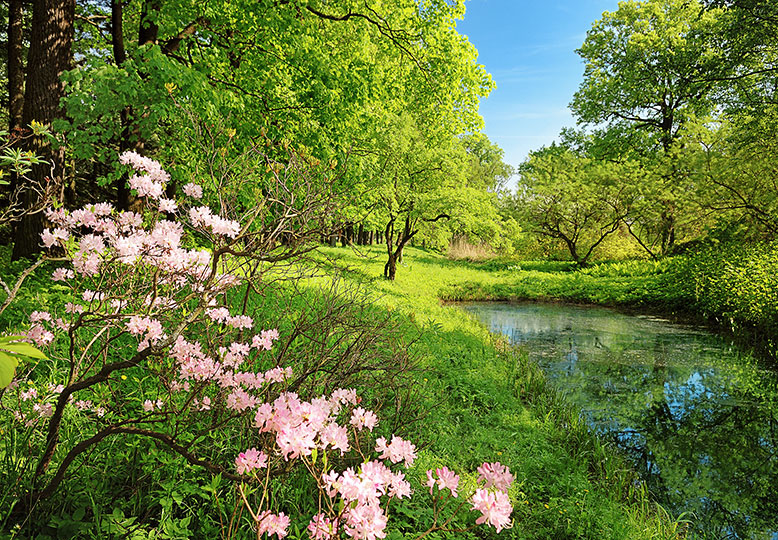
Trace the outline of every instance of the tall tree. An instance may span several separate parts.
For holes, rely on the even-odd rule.
[[[689,119],[707,114],[714,108],[713,91],[719,81],[732,71],[720,48],[721,9],[704,10],[700,0],[631,0],[619,3],[618,11],[604,13],[602,19],[594,23],[578,53],[586,62],[584,79],[571,104],[574,113],[581,123],[623,125],[649,132],[664,153],[668,154],[679,133],[679,128]],[[671,167],[665,176],[661,203],[665,209],[658,215],[662,253],[670,253],[675,243],[678,212],[675,202],[675,174]]]
[[[46,125],[65,115],[60,106],[60,99],[63,95],[63,86],[60,80],[61,73],[70,68],[72,57],[71,52],[74,32],[75,0],[34,0],[32,7],[32,19],[22,119],[23,126],[35,122]],[[30,184],[25,191],[25,205],[29,210],[40,205],[39,192],[45,189],[47,182],[61,184],[64,177],[64,154],[61,149],[55,149],[47,137],[34,137],[30,150],[46,159],[48,163],[34,166],[27,180]],[[39,211],[30,211],[16,226],[12,258],[28,257],[39,251],[39,234],[43,228],[43,219]]]
[[[8,5],[7,59],[8,93],[8,110],[9,132],[22,125],[23,99],[24,95],[23,21],[24,9],[23,0],[9,0]]]

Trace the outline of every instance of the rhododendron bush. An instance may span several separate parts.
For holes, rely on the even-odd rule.
[[[120,211],[105,202],[71,210],[51,207],[46,214],[51,226],[41,234],[41,243],[65,263],[52,271],[51,279],[69,292],[67,303],[31,313],[25,339],[45,352],[49,358],[20,366],[15,379],[2,393],[3,412],[12,415],[16,428],[37,432],[18,480],[17,514],[24,519],[37,502],[60,490],[70,471],[88,458],[93,448],[114,437],[146,437],[191,464],[233,481],[259,535],[287,536],[291,519],[269,495],[271,481],[299,467],[308,472],[318,490],[318,513],[305,517],[310,538],[383,538],[386,533],[388,500],[410,498],[412,489],[404,471],[416,459],[416,446],[395,433],[396,422],[379,437],[379,418],[351,385],[373,394],[386,374],[401,382],[410,360],[371,334],[392,331],[392,324],[380,323],[366,330],[341,322],[353,315],[354,297],[333,291],[327,308],[316,316],[301,317],[285,336],[274,324],[255,318],[251,303],[278,274],[278,262],[296,259],[322,227],[316,217],[332,213],[332,197],[305,179],[316,171],[296,155],[282,165],[264,157],[272,181],[257,187],[255,205],[242,205],[218,185],[184,184],[176,194],[169,175],[156,161],[128,151],[119,160],[133,171],[128,183],[138,197],[134,210]],[[427,532],[451,529],[452,518],[462,507],[476,512],[475,522],[500,530],[510,526],[510,503],[506,493],[513,476],[503,465],[485,463],[478,471],[478,486],[471,486],[461,502],[442,512],[444,500],[459,497],[459,477],[445,467],[426,473],[437,513]],[[56,374],[48,385],[32,384],[36,369]],[[89,430],[73,431],[68,423],[91,426]],[[243,442],[245,447],[226,456],[225,451]],[[209,192],[218,209],[204,203]]]

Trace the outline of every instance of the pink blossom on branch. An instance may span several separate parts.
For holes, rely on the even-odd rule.
[[[457,492],[459,481],[459,476],[444,466],[444,467],[435,469],[434,475],[432,470],[428,470],[426,474],[428,479],[426,484],[430,489],[430,495],[432,495],[434,486],[437,485],[439,490],[449,489],[454,497],[458,496]],[[436,474],[438,478],[434,478]]]
[[[407,467],[411,466],[416,458],[415,445],[399,437],[393,435],[390,444],[386,445],[386,439],[382,437],[376,440],[376,451],[380,453],[380,459],[388,459],[393,463],[398,463],[404,460]]]
[[[473,509],[479,511],[482,515],[476,519],[476,524],[480,524],[487,523],[495,528],[498,533],[503,529],[511,527],[510,516],[512,509],[508,495],[502,491],[490,491],[478,488],[470,499],[470,501]]]
[[[502,491],[507,491],[509,487],[512,483],[514,478],[508,467],[498,462],[490,463],[485,462],[481,466],[477,468],[479,482],[485,482],[485,487],[488,488],[493,486]]]
[[[242,475],[247,474],[256,469],[265,468],[267,467],[268,457],[264,452],[260,451],[255,448],[252,448],[239,454],[235,461],[237,473]]]

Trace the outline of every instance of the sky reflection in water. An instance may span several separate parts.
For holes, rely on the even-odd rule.
[[[778,397],[776,373],[758,366],[756,361],[722,338],[697,328],[676,325],[659,318],[623,314],[606,308],[534,303],[522,304],[475,303],[464,306],[493,332],[507,335],[515,345],[525,345],[531,357],[539,363],[557,388],[584,412],[591,426],[605,437],[617,442],[628,454],[659,501],[675,515],[691,511],[699,537],[778,539]]]

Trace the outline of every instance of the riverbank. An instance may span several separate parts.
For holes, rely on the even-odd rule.
[[[716,332],[726,334],[741,345],[774,362],[778,355],[778,261],[778,243],[746,244],[732,244],[705,248],[698,251],[657,261],[641,260],[599,263],[579,270],[572,263],[542,261],[532,262],[490,261],[474,266],[496,272],[493,279],[469,279],[445,286],[440,292],[441,298],[453,301],[484,300],[507,301],[538,300],[602,305],[634,313],[648,313],[665,317],[678,322],[704,325]]]
[[[497,289],[509,286],[516,269],[495,269],[490,266],[453,262],[433,253],[408,248],[394,283],[382,279],[383,250],[368,247],[359,254],[344,248],[323,248],[328,260],[328,271],[364,285],[375,294],[376,305],[407,315],[422,332],[416,348],[431,376],[424,376],[437,403],[418,435],[427,441],[427,457],[434,462],[445,461],[465,468],[481,459],[498,459],[512,468],[517,477],[515,528],[502,534],[511,538],[673,538],[681,528],[652,503],[638,479],[614,449],[605,446],[592,435],[577,411],[568,406],[548,384],[538,366],[528,360],[526,351],[515,351],[490,335],[464,311],[440,301],[464,282]]]
[[[417,495],[411,502],[393,501],[387,539],[413,538],[430,523],[432,510],[425,498],[426,469],[445,465],[457,471],[473,471],[482,461],[499,461],[509,466],[517,479],[511,490],[514,527],[497,535],[482,528],[455,536],[464,539],[487,538],[546,539],[550,538],[633,539],[679,538],[682,527],[652,503],[639,479],[618,453],[594,437],[576,409],[571,408],[547,383],[539,367],[528,359],[526,351],[516,350],[496,339],[462,310],[441,303],[442,292],[464,281],[499,286],[513,279],[513,272],[452,262],[439,255],[408,247],[394,283],[382,279],[383,250],[375,246],[359,254],[349,249],[323,247],[322,278],[307,281],[305,294],[293,296],[300,305],[288,305],[283,289],[297,281],[270,283],[251,308],[255,320],[277,321],[282,336],[304,315],[316,317],[330,309],[327,292],[332,276],[340,276],[369,295],[365,309],[350,312],[349,317],[382,319],[388,313],[398,321],[396,340],[407,345],[420,370],[409,373],[415,380],[407,387],[424,413],[417,421],[409,417],[402,435],[419,443],[419,459],[407,474]],[[57,494],[41,512],[35,529],[45,535],[72,529],[97,538],[110,527],[136,526],[143,534],[176,529],[181,537],[215,536],[231,520],[232,508],[241,508],[232,483],[168,456],[149,440],[115,439],[68,478],[68,489]],[[12,312],[5,312],[4,327],[9,329],[35,309],[49,309],[67,299],[67,289],[50,283],[50,268],[32,275]],[[298,520],[315,512],[315,501],[310,501],[310,483],[298,474],[274,483],[274,503]],[[245,449],[248,442],[225,437],[218,456],[232,456]],[[0,452],[7,459],[26,451],[22,432]],[[32,374],[29,383],[44,389],[56,374],[43,372]],[[132,377],[115,381],[120,392],[132,393],[136,380]],[[391,397],[385,388],[370,389],[366,383],[366,391],[379,400]],[[465,527],[476,518],[468,510],[454,525]],[[302,522],[299,531],[289,538],[306,538]],[[341,297],[341,305],[349,306],[348,297]]]

